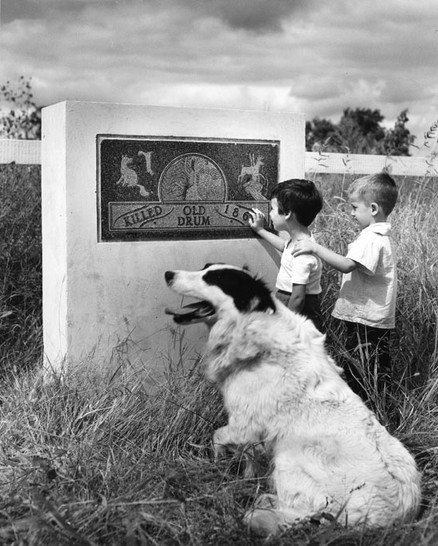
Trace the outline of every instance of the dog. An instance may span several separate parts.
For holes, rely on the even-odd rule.
[[[382,527],[412,520],[417,516],[421,498],[420,474],[412,456],[399,440],[390,435],[358,396],[353,392],[342,378],[340,369],[325,350],[325,336],[318,331],[310,320],[290,310],[275,298],[262,280],[251,275],[246,269],[224,264],[209,264],[199,271],[166,271],[165,278],[167,285],[177,294],[194,298],[198,301],[180,309],[166,309],[176,324],[185,325],[203,320],[210,328],[204,363],[206,377],[220,388],[228,416],[228,424],[213,433],[214,454],[219,458],[227,445],[242,445],[264,443],[272,454],[272,478],[274,494],[261,496],[245,516],[249,529],[258,534],[274,534],[300,521],[313,519],[337,521],[346,526]]]

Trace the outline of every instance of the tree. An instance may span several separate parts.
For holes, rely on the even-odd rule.
[[[408,119],[406,110],[402,111],[399,115],[393,129],[387,129],[381,125],[384,117],[379,111],[366,108],[346,108],[338,124],[334,124],[329,120],[316,118],[306,124],[306,150],[323,150],[327,152],[394,155],[409,155],[409,145],[413,143],[415,137],[411,135],[406,126]]]
[[[384,117],[379,110],[373,110],[366,108],[360,108],[352,109],[348,108],[344,110],[343,115],[340,121],[341,126],[344,120],[351,120],[356,124],[363,136],[369,137],[374,140],[377,141],[381,140],[384,136],[384,129],[379,125],[384,119]]]
[[[388,130],[385,135],[382,145],[382,153],[386,155],[401,156],[408,156],[410,155],[409,151],[410,145],[414,143],[415,136],[411,135],[409,129],[407,129],[406,124],[409,120],[407,116],[408,110],[404,109],[398,116],[393,129]]]
[[[359,108],[353,109],[347,108],[344,111],[337,128],[339,139],[350,152],[363,154],[370,153],[378,153],[379,142],[385,137],[385,130],[381,127],[380,122],[384,119],[379,110],[373,110],[366,108]]]
[[[322,143],[327,146],[335,133],[336,129],[335,125],[329,120],[325,119],[315,118],[311,122],[307,121],[306,124],[306,149],[310,150],[316,145]]]
[[[5,111],[0,111],[0,137],[4,138],[27,139],[41,139],[41,108],[37,106],[34,101],[30,82],[31,78],[27,79],[22,75],[19,80],[18,86],[14,88],[9,81],[0,87],[0,100],[7,103],[10,109]]]

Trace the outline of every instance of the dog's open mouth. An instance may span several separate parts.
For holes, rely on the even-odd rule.
[[[173,308],[165,308],[165,314],[172,315],[175,323],[182,324],[205,320],[207,318],[215,314],[215,308],[211,304],[206,301],[199,301],[181,307],[177,309]]]

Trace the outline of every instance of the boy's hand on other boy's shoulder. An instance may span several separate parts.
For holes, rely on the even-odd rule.
[[[304,254],[311,254],[315,253],[316,246],[315,242],[308,238],[301,238],[303,239],[298,239],[293,250],[292,251],[292,255],[294,256],[298,256]]]
[[[264,229],[265,225],[265,216],[262,211],[256,208],[251,209],[254,211],[249,213],[251,217],[248,223],[251,229],[257,233],[263,229]]]

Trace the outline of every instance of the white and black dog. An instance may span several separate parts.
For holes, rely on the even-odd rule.
[[[246,516],[250,528],[256,532],[273,533],[297,521],[328,514],[348,526],[384,527],[394,523],[412,520],[417,514],[421,498],[420,476],[413,458],[401,442],[389,434],[358,396],[354,394],[341,377],[340,370],[326,352],[323,336],[310,321],[288,309],[273,296],[262,281],[252,276],[244,269],[224,264],[212,264],[199,271],[166,271],[165,278],[168,286],[178,294],[195,298],[200,301],[178,310],[166,310],[180,325],[202,320],[211,326],[204,363],[206,377],[217,384],[222,393],[228,416],[228,425],[215,431],[213,440],[216,455],[220,455],[224,446],[265,442],[272,450],[274,495],[264,495]]]

